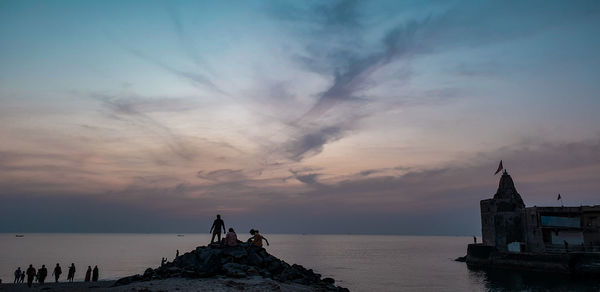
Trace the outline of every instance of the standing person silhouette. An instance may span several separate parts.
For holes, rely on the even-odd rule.
[[[221,240],[221,227],[223,230],[223,232],[227,232],[226,231],[224,223],[219,214],[217,214],[210,231],[212,233],[211,244],[214,243],[215,236],[219,237],[218,238],[218,241],[220,244]]]
[[[84,281],[86,282],[90,282],[91,273],[92,271],[91,266],[88,266],[88,268],[86,272],[85,279]]]
[[[76,270],[73,262],[72,264],[69,268],[68,272],[67,281],[72,282],[73,282],[74,276]]]
[[[59,264],[60,263],[57,263],[55,268],[54,269],[53,274],[55,278],[55,282],[58,283],[58,280],[61,274],[62,274],[62,270]]]
[[[22,271],[21,274],[20,281],[17,282],[19,283],[23,283],[26,275],[25,271]]]
[[[14,271],[14,276],[15,278],[13,283],[18,283],[21,277],[21,274],[22,272],[19,266],[18,269]]]
[[[92,279],[93,282],[97,282],[99,277],[99,270],[97,266],[98,265],[96,265],[93,270]]]
[[[44,266],[46,265],[42,265],[42,267],[38,270],[39,276],[38,280],[40,284],[44,284],[46,279],[47,275],[48,272],[46,267]]]
[[[26,272],[27,276],[27,283],[28,287],[31,287],[35,276],[36,274],[36,269],[30,264]]]

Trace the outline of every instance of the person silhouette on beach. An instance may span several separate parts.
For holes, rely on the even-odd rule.
[[[179,257],[179,251],[177,248],[176,252],[175,259]]]
[[[88,266],[88,268],[86,272],[85,279],[84,281],[86,282],[90,282],[91,275],[92,271],[91,266]]]
[[[219,237],[217,242],[221,243],[221,227],[223,230],[223,232],[226,232],[224,222],[221,218],[219,214],[217,214],[212,226],[209,232],[213,233],[212,234],[211,243],[212,245],[214,242],[215,236]]]
[[[30,263],[30,265],[26,271],[27,277],[27,283],[28,287],[31,287],[34,280],[34,278],[36,275],[36,270]]]
[[[58,280],[61,274],[62,274],[62,270],[59,264],[60,263],[57,263],[55,268],[54,269],[53,274],[55,278],[55,283],[58,283]]]
[[[38,270],[39,277],[38,275],[38,281],[40,284],[44,284],[47,276],[47,267],[46,269],[45,265],[41,265],[43,266]]]
[[[97,282],[99,277],[99,270],[97,266],[98,265],[96,265],[93,270],[92,279],[93,282]]]
[[[73,262],[72,264],[69,268],[68,272],[67,281],[72,282],[73,282],[74,276],[76,270]]]
[[[26,275],[25,271],[23,271],[21,272],[20,281],[17,283],[23,283]]]
[[[265,241],[268,247],[269,245],[269,243],[267,239],[259,234],[259,230],[250,229],[250,234],[253,236],[247,241],[250,242],[255,246],[260,247],[264,246],[262,244],[262,240],[266,240]]]
[[[15,278],[13,283],[18,283],[21,277],[21,274],[22,272],[19,266],[18,269],[14,271],[14,276]]]

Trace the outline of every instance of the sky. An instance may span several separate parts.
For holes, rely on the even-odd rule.
[[[262,233],[314,233],[460,235],[480,234],[479,200],[491,198],[498,185],[497,164],[502,160],[527,206],[554,206],[559,192],[565,205],[600,204],[600,1],[80,1],[0,1],[0,7],[0,232],[207,232],[217,212],[235,230],[260,229]]]

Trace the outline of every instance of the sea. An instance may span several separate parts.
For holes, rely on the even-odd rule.
[[[453,261],[457,257],[465,255],[467,244],[473,241],[473,237],[428,236],[359,235],[262,234],[269,239],[270,246],[266,246],[267,252],[287,262],[300,264],[322,275],[336,279],[336,284],[348,288],[352,291],[600,291],[600,279],[583,279],[566,276],[498,270],[470,270],[465,263]],[[178,249],[182,254],[210,241],[210,234],[26,234],[22,237],[17,237],[13,234],[0,234],[0,278],[4,284],[13,281],[13,272],[17,267],[26,268],[31,264],[38,268],[44,263],[50,272],[58,262],[64,271],[61,279],[65,280],[67,267],[73,262],[76,267],[75,281],[82,281],[87,267],[99,266],[101,280],[114,279],[143,272],[147,267],[159,267],[162,257],[172,261]],[[241,234],[241,240],[247,239]]]

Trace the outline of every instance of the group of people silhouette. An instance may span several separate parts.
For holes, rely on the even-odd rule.
[[[236,246],[242,242],[237,239],[237,235],[234,230],[234,229],[230,227],[227,232],[226,230],[224,222],[219,214],[217,214],[215,219],[209,232],[212,233],[211,244],[212,246],[215,242],[215,237],[217,237],[217,243],[223,246]],[[251,237],[246,241],[249,243],[258,247],[262,247],[263,245],[262,241],[264,240],[268,247],[269,243],[268,240],[259,233],[259,230],[251,229],[250,231]],[[226,238],[221,239],[221,228],[225,234],[226,231]]]
[[[243,243],[242,241],[238,240],[237,235],[232,227],[230,227],[227,232],[224,222],[218,213],[209,232],[212,233],[211,245],[215,245],[215,236],[217,239],[217,244],[221,246],[236,246]],[[30,288],[34,282],[37,282],[44,285],[48,272],[47,268],[43,265],[37,270],[30,264],[28,268],[24,271],[19,267],[14,272],[14,283],[24,283],[26,275],[27,277],[27,284]],[[268,239],[261,235],[257,229],[251,229],[250,232],[251,236],[246,242],[258,247],[263,247],[263,240],[269,245]],[[91,266],[88,266],[85,276],[84,281],[89,282],[90,280],[94,282],[98,281],[99,275],[99,270],[96,265],[92,270]],[[67,282],[73,282],[76,269],[73,262],[68,269]],[[52,274],[53,275],[57,284],[62,273],[62,269],[59,263],[57,263]],[[166,264],[166,258],[161,259],[161,265]],[[221,229],[226,234],[223,239]],[[179,255],[179,250],[177,250],[176,259]]]
[[[36,271],[36,269],[30,264],[26,271],[22,271],[19,266],[14,272],[14,283],[23,283],[25,279],[25,276],[27,276],[27,284],[30,288],[32,286],[34,281],[44,285],[48,272],[47,268],[44,265]],[[85,282],[90,282],[90,280],[94,282],[98,281],[99,275],[99,270],[96,265],[93,270],[89,265],[85,277]],[[57,284],[62,273],[62,269],[59,263],[57,263],[53,271],[52,275],[54,277]],[[76,269],[73,262],[68,269],[67,282],[73,282],[74,277]]]

